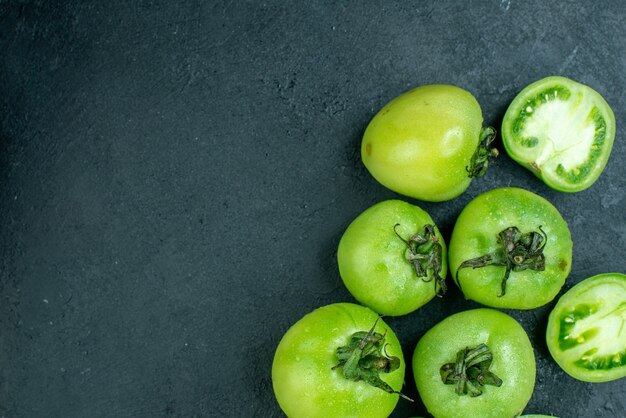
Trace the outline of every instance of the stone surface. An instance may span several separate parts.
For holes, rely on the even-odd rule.
[[[274,349],[288,327],[306,313],[324,304],[353,300],[339,278],[334,254],[341,234],[352,219],[375,202],[399,196],[379,185],[365,170],[359,159],[360,138],[369,120],[384,103],[413,86],[434,83],[456,84],[472,91],[482,106],[486,123],[498,127],[509,102],[526,84],[548,75],[564,75],[595,87],[613,107],[619,129],[609,165],[594,187],[577,194],[556,193],[504,155],[460,197],[447,203],[417,203],[431,214],[447,238],[463,205],[482,192],[499,186],[522,186],[551,200],[569,223],[575,243],[573,269],[565,288],[600,272],[626,271],[625,161],[626,10],[620,0],[591,2],[477,1],[363,2],[151,1],[69,2],[0,0],[0,412],[0,417],[201,416],[266,417],[282,415],[272,393],[270,370]],[[551,360],[543,338],[551,304],[528,312],[512,312],[529,333],[537,354],[537,386],[526,412],[572,417],[623,417],[626,381],[594,384],[573,381]],[[404,317],[386,318],[401,340],[408,360],[422,333],[449,314],[478,306],[465,300],[453,285],[449,294]],[[393,417],[427,415],[419,399],[415,405],[400,401]],[[405,392],[418,398],[409,371]]]

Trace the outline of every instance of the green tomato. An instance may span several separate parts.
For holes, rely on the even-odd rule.
[[[610,107],[600,94],[591,88],[567,78],[553,76],[534,82],[521,91],[508,108],[502,123],[502,136],[504,145],[509,155],[516,161],[530,170],[550,187],[563,192],[577,192],[590,187],[598,178],[606,165],[613,145],[616,128],[614,115]]]
[[[530,415],[523,415],[518,418],[556,418],[558,417],[552,416],[543,415],[537,414],[534,414]]]
[[[526,333],[519,323],[506,314],[490,309],[476,309],[455,314],[438,323],[421,338],[414,353],[412,364],[416,385],[422,400],[430,413],[437,418],[459,418],[463,417],[500,418],[514,417],[520,414],[530,399],[534,388],[536,369],[533,349]]]
[[[416,88],[397,97],[382,108],[369,124],[364,134],[361,149],[362,160],[373,177],[387,188],[407,196],[427,201],[444,201],[452,199],[465,191],[473,178],[484,174],[489,154],[488,147],[495,136],[493,128],[482,128],[483,119],[480,106],[471,93],[458,87],[449,85],[427,85]]]
[[[532,309],[546,304],[557,295],[570,271],[572,259],[572,240],[567,224],[555,207],[542,197],[520,188],[500,188],[479,195],[463,209],[454,227],[450,241],[449,262],[452,277],[467,298],[491,307],[515,309]]]
[[[272,379],[275,395],[282,409],[288,417],[354,417],[358,416],[387,417],[395,407],[404,378],[405,366],[400,344],[392,330],[370,309],[355,304],[339,303],[320,308],[303,317],[287,331],[277,347],[272,368]]]
[[[571,376],[579,380],[589,382],[604,382],[626,377],[626,275],[618,273],[608,273],[594,276],[577,284],[561,297],[549,317],[547,332],[547,345],[552,356],[562,369]]]
[[[445,291],[445,278],[447,271],[446,245],[441,234],[428,214],[418,207],[399,200],[387,200],[379,203],[369,208],[356,218],[348,227],[340,241],[337,253],[339,272],[348,290],[361,303],[384,315],[403,315],[413,311],[427,303],[437,294]]]

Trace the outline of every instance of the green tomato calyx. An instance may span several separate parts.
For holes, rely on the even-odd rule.
[[[456,385],[455,392],[459,395],[469,395],[473,397],[481,396],[485,385],[500,387],[503,383],[501,379],[492,372],[488,370],[493,360],[493,356],[486,344],[483,343],[472,349],[468,347],[459,351],[457,354],[455,362],[448,363],[443,365],[440,370],[441,377],[443,384],[452,384]]]
[[[479,144],[471,160],[470,165],[466,167],[469,177],[474,178],[483,176],[486,172],[490,158],[499,156],[499,153],[497,149],[492,147],[492,143],[496,136],[496,132],[494,128],[490,127],[486,127],[481,129]]]
[[[395,224],[393,229],[398,238],[404,242],[407,246],[406,259],[414,266],[417,277],[421,277],[424,282],[434,281],[436,296],[441,297],[446,293],[447,289],[444,278],[440,275],[442,264],[442,257],[443,249],[436,234],[434,225],[426,224],[415,234],[406,241],[397,231],[397,227],[401,224]]]
[[[393,356],[389,356],[386,351],[385,334],[374,332],[378,318],[372,327],[368,332],[362,331],[357,332],[352,335],[349,340],[349,345],[338,347],[336,351],[336,357],[339,363],[332,368],[332,370],[341,369],[345,378],[354,381],[363,381],[373,386],[392,394],[397,394],[403,398],[413,402],[412,399],[395,390],[380,378],[380,373],[390,373],[400,368],[401,364],[400,358]]]
[[[517,272],[529,269],[537,271],[545,271],[545,257],[543,253],[544,248],[547,241],[547,235],[541,228],[541,226],[538,227],[539,232],[534,231],[522,234],[516,226],[506,228],[497,235],[497,241],[502,247],[495,252],[464,261],[458,268],[456,274],[456,282],[462,290],[459,278],[459,271],[463,268],[479,268],[491,265],[496,266],[505,266],[505,272],[501,284],[501,293],[497,296],[502,298],[506,293],[506,287],[511,271]]]

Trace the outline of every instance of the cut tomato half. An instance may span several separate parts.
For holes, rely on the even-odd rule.
[[[562,296],[549,317],[547,332],[547,345],[554,359],[565,372],[579,380],[591,382],[602,382],[619,379],[626,376],[626,275],[618,273],[608,273],[591,277],[579,283]]]
[[[530,170],[552,188],[564,192],[576,192],[588,188],[597,180],[607,163],[613,145],[616,127],[613,111],[601,95],[591,88],[585,85],[564,77],[553,76],[534,82],[521,91],[510,105],[503,119],[502,132],[503,144],[508,154],[517,162]]]

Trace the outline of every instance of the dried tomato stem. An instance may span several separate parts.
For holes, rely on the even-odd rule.
[[[530,269],[537,271],[541,271],[545,270],[545,257],[543,253],[547,240],[547,235],[541,228],[541,226],[538,227],[539,232],[533,231],[526,233],[521,233],[517,227],[513,226],[505,229],[498,234],[497,239],[500,246],[495,252],[471,259],[465,261],[461,263],[457,270],[455,280],[460,289],[462,289],[459,277],[459,273],[461,269],[470,267],[474,269],[491,265],[494,266],[504,266],[505,270],[501,284],[501,293],[497,296],[502,298],[506,293],[506,286],[511,272],[515,272]]]
[[[444,364],[440,369],[441,380],[445,384],[456,384],[455,392],[460,396],[468,394],[473,397],[480,396],[485,385],[489,385],[500,387],[503,383],[501,379],[488,369],[493,361],[493,356],[486,344],[481,344],[471,349],[468,347],[458,352],[455,361],[450,363]]]
[[[435,226],[430,224],[425,225],[415,234],[406,240],[398,233],[397,228],[400,224],[395,224],[393,229],[397,237],[404,242],[407,247],[406,258],[414,267],[416,276],[421,278],[425,282],[434,281],[436,296],[441,297],[446,293],[447,289],[444,278],[440,275],[442,264],[442,259],[443,249],[435,232]]]
[[[471,159],[470,164],[466,169],[469,177],[474,178],[483,176],[486,172],[490,158],[499,156],[499,153],[497,149],[492,147],[492,143],[495,139],[496,135],[495,129],[491,127],[483,127],[480,134],[479,144]]]
[[[344,378],[354,381],[363,381],[373,386],[393,394],[397,394],[403,398],[412,402],[414,401],[405,395],[394,389],[380,378],[380,373],[390,373],[398,369],[401,364],[401,360],[395,356],[389,356],[386,351],[385,334],[374,332],[375,327],[378,319],[368,332],[362,331],[354,333],[350,338],[348,345],[337,348],[336,353],[338,364],[331,368],[332,370],[341,369]]]

